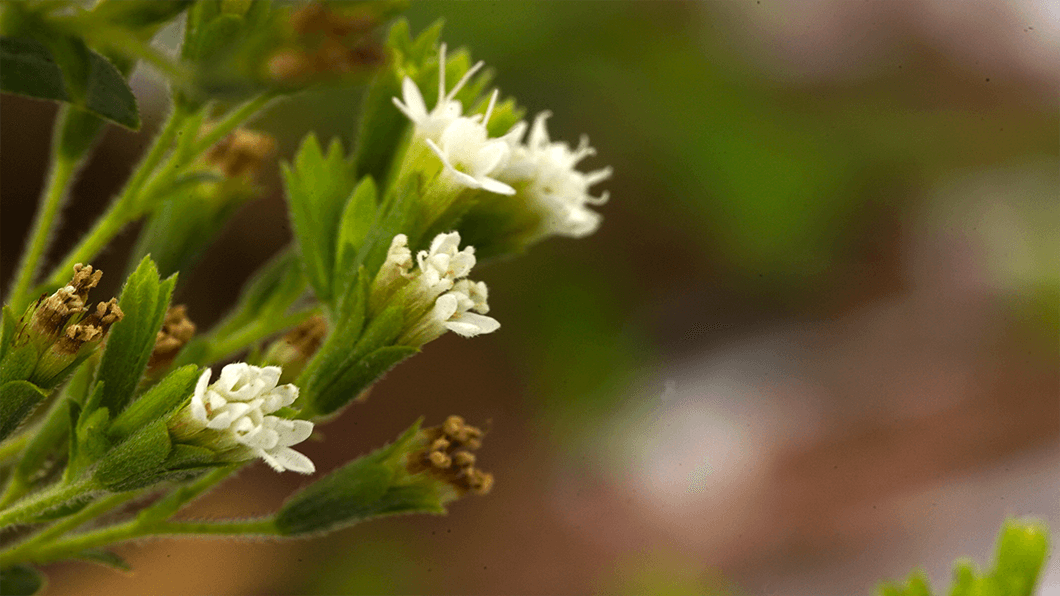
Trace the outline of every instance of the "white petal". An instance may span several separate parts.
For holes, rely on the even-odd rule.
[[[490,333],[497,330],[500,326],[499,322],[490,317],[473,313],[465,313],[457,319],[444,322],[446,328],[464,337],[472,337],[479,334]]]
[[[507,195],[514,195],[516,192],[514,188],[507,184],[491,178],[483,178],[479,180],[482,189],[498,194]]]
[[[261,452],[260,455],[265,461],[277,471],[281,472],[285,470],[288,470],[303,474],[312,474],[315,470],[315,466],[309,458],[302,454],[287,447],[278,447],[265,452]]]
[[[451,293],[446,293],[436,299],[432,313],[432,317],[436,320],[441,321],[446,321],[456,313],[459,302],[457,297]]]
[[[406,76],[402,85],[402,93],[405,104],[405,112],[411,120],[417,123],[427,118],[428,112],[424,99],[417,85],[413,82],[411,78]]]
[[[200,397],[204,395],[205,391],[210,379],[212,372],[210,369],[206,369],[200,376],[197,382],[195,390],[193,395]]]
[[[207,412],[201,396],[198,393],[193,396],[190,405],[190,410],[193,417],[195,419],[202,422],[207,422]]]
[[[279,445],[284,446],[288,446],[300,443],[308,438],[312,433],[314,427],[313,423],[305,420],[279,420],[276,424],[275,429],[279,434]]]
[[[226,411],[222,411],[207,422],[207,428],[215,430],[220,430],[227,429],[234,419],[230,413]]]

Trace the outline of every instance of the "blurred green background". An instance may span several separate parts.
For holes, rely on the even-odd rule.
[[[950,560],[968,554],[984,562],[1003,515],[1033,513],[1060,527],[1057,506],[1059,244],[1057,15],[1046,3],[855,2],[838,0],[814,2],[723,2],[414,2],[406,13],[416,33],[443,16],[449,46],[466,46],[498,74],[494,83],[533,113],[549,109],[552,137],[573,142],[586,133],[599,152],[584,167],[614,166],[602,230],[585,240],[550,240],[519,258],[482,269],[501,332],[471,341],[447,336],[389,375],[366,404],[353,406],[307,453],[325,470],[384,442],[421,414],[431,422],[455,412],[492,429],[480,462],[498,478],[491,496],[457,502],[446,518],[403,518],[368,524],[322,540],[302,543],[153,543],[126,549],[137,575],[128,579],[74,564],[54,569],[53,593],[73,592],[87,580],[108,593],[435,593],[868,594],[875,579],[898,576],[920,563],[944,587]],[[275,174],[272,195],[238,215],[178,296],[202,328],[218,318],[250,270],[290,238]],[[4,265],[17,251],[44,171],[50,105],[3,98]],[[280,105],[258,124],[278,137],[286,159],[307,128],[348,141],[356,124],[358,90],[334,85]],[[68,246],[119,184],[146,136],[112,130],[77,188],[54,254]],[[304,480],[253,469],[203,503],[196,513],[252,515],[272,508]],[[149,118],[164,107],[157,82],[141,75],[137,87]],[[98,264],[119,270],[131,233]],[[1045,587],[1060,585],[1055,562]]]

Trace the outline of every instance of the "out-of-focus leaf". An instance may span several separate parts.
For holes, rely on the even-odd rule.
[[[91,549],[80,552],[75,558],[95,563],[122,571],[128,572],[132,570],[131,566],[119,555],[111,551],[100,549]]]
[[[140,120],[135,98],[121,73],[104,57],[84,47],[83,43],[73,39],[69,44],[56,45],[73,54],[77,50],[79,55],[71,55],[69,60],[60,60],[53,54],[54,50],[33,39],[0,37],[0,90],[42,99],[71,103],[98,116],[134,130],[139,128]],[[84,89],[71,89],[72,84]],[[60,68],[60,63],[64,64],[66,71]]]
[[[15,596],[27,596],[39,593],[43,588],[46,582],[44,575],[34,568],[24,565],[17,565],[0,570],[0,594]]]

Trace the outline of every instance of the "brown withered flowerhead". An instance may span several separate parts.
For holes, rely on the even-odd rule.
[[[187,342],[191,340],[196,331],[196,326],[187,315],[186,305],[171,306],[167,311],[161,328],[157,334],[155,345],[148,363],[148,369],[168,366]]]
[[[364,72],[381,65],[385,60],[385,54],[380,44],[371,36],[380,24],[377,17],[367,12],[348,9],[336,10],[322,2],[313,2],[292,13],[289,22],[293,42],[272,56],[268,63],[268,72],[272,78],[281,83],[300,83],[322,78]]]
[[[15,347],[31,345],[37,350],[37,360],[34,368],[28,379],[43,388],[49,388],[61,381],[72,368],[93,353],[103,341],[113,324],[121,320],[124,315],[115,298],[99,303],[93,309],[88,306],[88,294],[100,281],[103,272],[79,263],[74,268],[74,274],[69,283],[50,295],[44,295],[24,313],[14,340]]]
[[[469,491],[475,494],[484,495],[491,491],[494,481],[493,475],[475,468],[476,458],[472,452],[480,448],[484,434],[479,428],[466,424],[462,417],[454,415],[448,417],[442,425],[423,429],[420,434],[426,439],[426,448],[410,454],[408,458],[407,469],[410,474],[426,472],[452,486],[459,496]]]

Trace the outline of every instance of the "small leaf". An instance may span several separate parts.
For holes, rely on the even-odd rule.
[[[26,596],[39,593],[43,588],[46,582],[45,577],[33,567],[22,565],[0,569],[0,594],[7,596]]]
[[[108,429],[108,434],[117,441],[123,440],[139,429],[166,415],[178,407],[191,396],[200,372],[196,365],[187,365],[171,372],[142,396],[136,400],[117,417]]]
[[[27,381],[11,381],[0,386],[0,442],[4,439],[18,427],[44,397],[43,393],[38,387]]]
[[[113,448],[100,462],[93,476],[104,487],[115,492],[131,490],[148,486],[158,480],[158,476],[162,473],[161,467],[171,451],[171,443],[166,425],[163,420],[159,420],[144,427],[126,441]]]
[[[329,303],[332,297],[332,278],[335,267],[336,241],[344,208],[354,188],[354,181],[338,140],[333,141],[325,156],[314,134],[305,138],[293,164],[283,164],[282,169],[286,196],[292,224],[304,271],[320,300]]]
[[[42,44],[31,39],[2,37],[0,41],[0,91],[37,98],[58,101],[70,101],[61,70],[48,49]]]
[[[0,37],[0,90],[37,98],[70,103],[101,117],[133,130],[139,129],[140,121],[135,98],[120,71],[103,56],[87,48],[78,39],[57,37],[49,41],[55,46],[51,49],[34,39]],[[61,60],[53,54],[57,49],[62,52]]]
[[[119,299],[119,305],[126,316],[112,327],[99,369],[97,380],[105,383],[105,391],[100,405],[115,413],[120,413],[132,398],[154,347],[157,334],[162,324],[176,280],[175,276],[160,282],[156,267],[149,257],[145,257],[136,270],[127,280]]]
[[[314,401],[319,415],[326,415],[338,410],[354,400],[400,362],[419,352],[417,348],[406,346],[387,346],[374,351],[349,368]]]
[[[29,379],[37,365],[38,355],[34,346],[30,344],[25,344],[9,350],[2,361],[0,361],[0,383],[5,383],[13,381]]]
[[[74,556],[76,558],[82,560],[100,564],[121,571],[128,572],[132,570],[131,566],[119,555],[111,551],[100,549],[88,549]]]
[[[371,177],[364,177],[357,186],[347,204],[343,213],[338,238],[335,279],[339,287],[343,289],[357,271],[353,267],[354,257],[370,231],[375,220],[378,201],[376,186]]]

